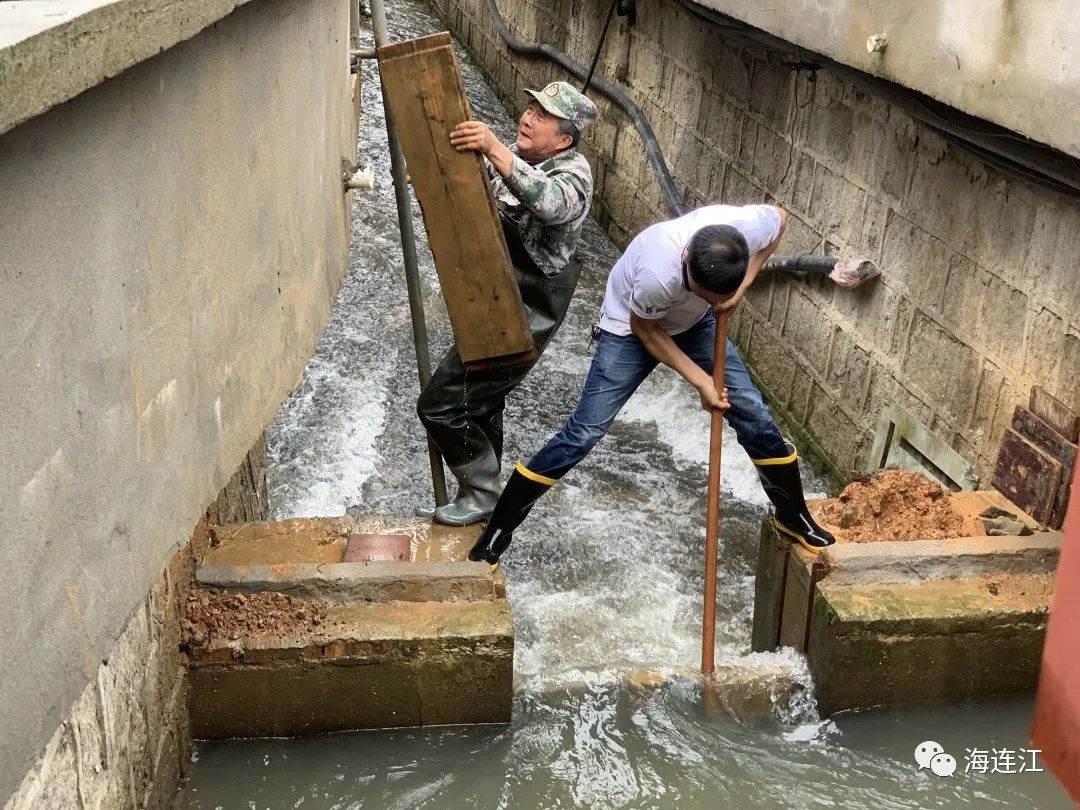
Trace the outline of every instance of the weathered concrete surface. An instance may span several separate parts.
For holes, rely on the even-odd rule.
[[[168,807],[189,756],[190,741],[187,706],[186,663],[180,655],[181,619],[192,572],[190,553],[185,546],[176,555],[130,621],[89,684],[83,690],[33,766],[4,806],[6,810],[40,810],[44,808],[73,808]]]
[[[241,639],[191,651],[191,719],[193,735],[202,738],[296,735],[351,729],[509,721],[512,689],[513,631],[509,607],[505,600],[465,603],[392,603],[331,607],[326,624],[336,624],[333,634],[282,639]]]
[[[7,494],[0,516],[0,611],[8,618],[0,638],[0,708],[8,731],[0,736],[0,798],[11,794],[87,687],[170,558],[242,461],[302,373],[345,269],[348,230],[341,161],[356,154],[347,64],[348,8],[344,0],[260,0],[246,4],[210,28],[0,135],[0,344],[0,458],[0,490]],[[102,13],[152,8],[178,16],[227,3],[101,3]],[[127,20],[132,44],[147,38],[155,53],[164,44],[152,30],[166,19],[148,12]],[[106,50],[125,35],[120,17],[96,41]],[[90,44],[71,48],[66,58],[96,67]]]
[[[362,602],[457,602],[478,601],[494,598],[494,585],[490,565],[462,561],[458,562],[365,562],[311,564],[307,563],[246,566],[199,566],[195,575],[200,586],[250,591],[277,591],[300,597],[315,597],[335,603]]]
[[[852,708],[968,700],[1031,694],[1036,685],[1052,586],[1052,577],[1016,577],[1009,592],[992,593],[985,579],[951,580],[899,585],[839,585],[827,579],[817,585],[807,658],[818,693],[819,708],[825,714]]]
[[[1004,536],[855,544],[838,544],[821,552],[821,560],[828,568],[830,582],[844,584],[920,582],[929,580],[969,578],[991,573],[1020,574],[1053,574],[1057,567],[1061,544],[1061,532],[1041,532],[1028,536]]]
[[[884,277],[859,291],[842,291],[823,279],[760,279],[736,313],[732,331],[776,410],[795,426],[799,444],[828,459],[840,478],[863,466],[882,407],[898,403],[957,450],[987,482],[1015,404],[1026,403],[1031,385],[1040,384],[1068,405],[1080,407],[1080,279],[1070,257],[1080,254],[1080,203],[1032,182],[1005,174],[885,101],[871,87],[829,72],[800,70],[796,64],[726,39],[676,2],[640,0],[636,27],[613,24],[599,66],[600,74],[623,81],[650,121],[686,203],[779,201],[793,215],[780,252],[851,249],[883,267]],[[957,3],[942,20],[982,20],[990,26],[969,47],[1022,82],[1025,75],[1070,77],[1050,92],[995,93],[987,99],[1022,118],[1036,105],[1075,139],[1077,129],[1059,99],[1075,97],[1071,27],[1044,26],[1042,14],[1015,3]],[[625,116],[596,95],[602,113],[583,141],[597,180],[593,211],[617,243],[624,244],[643,226],[669,215],[644,156],[644,146]],[[558,72],[544,60],[514,57],[495,35],[482,0],[436,0],[452,29],[466,42],[508,103],[520,104],[522,87],[540,87]],[[608,6],[563,0],[498,0],[511,31],[527,40],[543,40],[588,65]],[[885,3],[799,1],[789,7],[760,6],[754,14],[819,30],[830,18],[818,8],[867,7],[856,18],[915,26],[896,33],[899,55],[925,46],[907,31],[930,25],[945,2],[931,2],[927,14],[907,3],[872,17]],[[1001,60],[991,22],[1015,19],[1015,52]],[[943,27],[925,42],[929,58],[939,44],[971,28],[967,24]],[[1076,19],[1066,0],[1048,0],[1049,20]],[[843,24],[829,34],[846,42],[856,36]],[[951,76],[934,73],[948,92],[961,87]],[[1060,46],[1054,53],[1035,46],[1047,36]],[[751,8],[752,2],[716,0],[727,8]],[[943,72],[956,64],[952,54],[934,63]],[[807,36],[825,49],[829,37]]]
[[[207,566],[232,565],[268,565],[292,563],[338,563],[343,559],[349,533],[403,533],[411,535],[410,558],[413,562],[464,561],[482,526],[455,527],[439,525],[417,517],[351,515],[339,517],[295,518],[280,521],[233,524],[213,527],[212,547],[200,561]]]
[[[197,34],[251,0],[45,0],[16,0],[0,3],[0,135],[32,117],[46,111]]]
[[[900,3],[878,0],[800,0],[769,8],[752,0],[697,0],[700,5],[723,12],[788,41],[868,73],[894,81],[950,105],[1080,157],[1080,136],[1074,123],[1060,113],[1080,94],[1080,75],[1074,69],[1080,58],[1080,42],[1073,34],[1080,29],[1080,7],[1072,0],[1041,0],[1036,4],[955,0],[922,0]],[[889,42],[883,52],[868,52],[867,37],[885,33]]]

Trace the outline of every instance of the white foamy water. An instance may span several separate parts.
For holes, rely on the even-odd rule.
[[[708,419],[692,390],[668,371],[658,371],[643,385],[596,450],[537,505],[504,560],[516,633],[513,720],[507,727],[401,730],[299,739],[202,744],[179,806],[190,808],[537,808],[780,808],[1068,807],[1048,777],[937,779],[915,769],[910,753],[922,739],[936,739],[948,749],[1025,744],[1030,702],[909,712],[867,713],[819,721],[805,659],[792,651],[749,653],[757,534],[766,504],[751,463],[725,430],[717,614],[718,666],[784,666],[797,684],[791,698],[777,699],[772,716],[748,721],[704,713],[699,683],[678,677],[657,690],[627,687],[627,674],[639,669],[696,668],[700,653]],[[407,514],[431,500],[424,436],[413,410],[418,390],[377,80],[372,63],[365,63],[361,152],[375,163],[378,189],[355,200],[350,272],[302,386],[282,409],[269,434],[271,499],[275,514]],[[587,267],[566,322],[540,362],[507,403],[504,475],[515,458],[527,458],[562,425],[578,396],[591,355],[589,333],[617,250],[591,222],[582,245]],[[438,360],[451,338],[414,204],[433,357]],[[513,124],[465,53],[458,51],[473,111],[507,138]],[[429,6],[417,0],[389,0],[391,36],[398,40],[442,29]],[[808,490],[821,489],[821,479],[808,475]]]

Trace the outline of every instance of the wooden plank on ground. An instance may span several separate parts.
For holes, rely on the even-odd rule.
[[[993,485],[1014,503],[1041,523],[1048,524],[1051,518],[1054,501],[1061,481],[1062,465],[1012,429],[1006,429],[996,467]]]
[[[472,118],[448,32],[444,32],[379,48],[378,56],[383,87],[397,129],[416,196],[421,206],[429,241],[452,326],[463,362],[474,367],[509,364],[535,358],[536,352],[481,156],[474,152],[457,152],[449,143],[449,134],[456,124]]]

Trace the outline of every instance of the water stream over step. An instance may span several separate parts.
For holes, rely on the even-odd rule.
[[[684,683],[652,692],[625,687],[619,671],[654,666],[696,666],[699,654],[708,421],[691,389],[665,370],[652,374],[593,454],[537,506],[503,565],[516,625],[516,694],[512,726],[371,732],[301,740],[270,740],[201,744],[180,804],[188,808],[719,807],[822,807],[1070,806],[1047,774],[963,775],[945,780],[916,769],[911,753],[924,739],[936,739],[963,764],[963,748],[1024,747],[1030,701],[928,711],[865,713],[821,724],[813,707],[804,663],[794,654],[748,655],[756,540],[765,501],[749,461],[728,432],[725,441],[717,638],[719,664],[782,663],[792,667],[801,688],[767,721],[704,718],[697,687]],[[365,63],[361,154],[375,166],[377,189],[355,199],[349,273],[300,389],[282,408],[270,431],[270,493],[274,517],[361,514],[408,514],[431,499],[423,434],[413,409],[418,391],[377,73]],[[589,335],[617,249],[591,222],[582,247],[587,268],[565,324],[541,361],[508,402],[506,460],[527,457],[563,423],[579,393],[591,354]],[[474,113],[510,141],[515,126],[466,53],[458,52]],[[436,361],[452,339],[429,252],[421,246],[421,266],[432,349]],[[418,0],[389,1],[391,38],[408,38],[444,29],[430,7]],[[423,236],[420,210],[414,206],[418,235]],[[810,490],[822,484],[809,473]]]

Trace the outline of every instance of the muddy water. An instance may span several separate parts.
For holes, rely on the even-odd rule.
[[[703,497],[709,424],[692,391],[670,373],[657,372],[644,384],[598,449],[538,506],[504,561],[517,632],[514,719],[509,727],[345,734],[313,739],[200,744],[180,804],[189,808],[547,808],[839,807],[1069,806],[1048,774],[959,774],[950,780],[917,770],[911,752],[924,739],[936,739],[964,765],[964,748],[1024,747],[1031,710],[1029,701],[939,710],[857,714],[821,723],[808,696],[810,684],[801,660],[790,654],[748,655],[756,532],[765,506],[752,467],[730,434],[725,436],[723,513],[717,636],[719,664],[786,662],[795,669],[801,688],[767,720],[748,722],[702,716],[698,691],[686,683],[646,694],[619,686],[618,670],[656,665],[695,666],[699,653]],[[408,513],[430,499],[424,442],[413,409],[418,392],[377,76],[365,65],[362,152],[375,165],[378,189],[355,200],[350,271],[302,386],[283,407],[271,430],[270,498],[277,517],[363,513]],[[590,358],[589,333],[616,250],[592,224],[582,245],[587,268],[566,324],[541,361],[507,405],[507,460],[529,456],[565,419],[578,394]],[[466,55],[459,52],[474,112],[509,139],[514,125]],[[414,0],[389,2],[391,34],[396,40],[443,29],[429,7]],[[429,253],[420,249],[433,356],[438,358],[451,339]],[[811,490],[822,485],[808,470]]]

